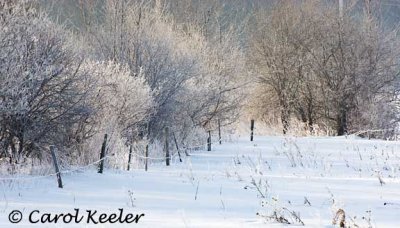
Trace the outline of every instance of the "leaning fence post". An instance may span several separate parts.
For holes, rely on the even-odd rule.
[[[104,135],[104,140],[101,148],[100,159],[100,164],[98,169],[98,173],[103,173],[104,163],[105,154],[106,148],[107,138],[107,134]]]
[[[181,155],[180,153],[178,144],[176,139],[175,132],[173,132],[173,137],[176,147],[180,162],[182,162]]]
[[[128,162],[127,171],[131,170],[130,169],[131,160],[132,154],[132,144],[131,142],[129,149],[129,153]]]
[[[218,119],[218,128],[219,140],[219,144],[222,144],[221,133],[221,126],[220,119]]]
[[[169,149],[168,136],[168,132],[169,130],[167,126],[165,129],[165,145],[166,161],[166,166],[169,166],[170,164],[170,158]]]
[[[253,141],[254,127],[254,121],[252,118],[251,123],[250,129],[251,131],[250,141]]]
[[[51,154],[55,169],[57,178],[58,186],[59,188],[63,188],[62,180],[61,177],[61,173],[60,173],[58,164],[55,152],[55,148],[54,146],[50,146],[50,148]]]
[[[208,131],[207,146],[207,150],[210,151],[211,151],[211,131]]]

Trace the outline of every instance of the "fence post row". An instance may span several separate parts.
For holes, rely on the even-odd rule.
[[[62,180],[60,171],[59,170],[58,162],[56,156],[55,152],[55,148],[54,146],[50,146],[50,148],[51,154],[55,169],[56,173],[56,174],[58,185],[59,188],[63,188]]]
[[[104,136],[104,140],[101,148],[100,159],[100,164],[98,169],[98,173],[103,173],[104,163],[105,154],[106,150],[107,137],[108,137],[106,133]]]
[[[254,127],[254,121],[252,118],[251,122],[250,131],[251,129],[250,141],[253,141]]]

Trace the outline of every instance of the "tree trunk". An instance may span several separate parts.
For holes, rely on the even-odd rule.
[[[313,108],[312,104],[309,103],[308,106],[308,114],[307,112],[308,118],[308,125],[310,133],[313,133],[314,131],[313,127],[314,123],[313,118]]]
[[[288,112],[287,108],[283,108],[281,112],[281,120],[283,128],[283,134],[286,134],[289,128],[289,110]]]
[[[301,120],[304,125],[304,130],[307,131],[307,127],[309,126],[307,116],[309,116],[309,112],[308,114],[307,112],[308,115],[306,115],[306,113],[304,109],[304,108],[300,106],[298,109],[298,112],[300,116]]]
[[[313,125],[314,124],[313,121],[312,117],[310,115],[308,118],[308,125],[310,133],[313,133],[314,132]]]
[[[307,124],[307,117],[305,111],[301,106],[300,108],[299,106],[298,111],[300,115],[301,121],[305,124]]]
[[[342,108],[337,118],[337,132],[338,136],[341,136],[347,134],[348,129],[347,128],[347,110],[343,108]]]

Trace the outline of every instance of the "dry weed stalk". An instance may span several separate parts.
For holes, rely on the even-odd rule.
[[[345,228],[345,223],[346,225],[345,218],[346,220],[345,211],[342,209],[338,209],[338,211],[336,213],[334,218],[333,219],[332,223],[333,225],[337,225],[338,224],[340,228]]]

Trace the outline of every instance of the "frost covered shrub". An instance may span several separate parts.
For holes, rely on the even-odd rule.
[[[85,98],[86,93],[78,89],[86,80],[77,73],[80,67],[79,60],[67,47],[67,34],[60,28],[38,13],[22,4],[8,5],[4,3],[0,9],[0,137],[0,151],[1,157],[8,157],[10,162],[19,162],[27,156],[40,157],[39,151],[44,147],[50,144],[54,144],[60,147],[67,146],[67,139],[74,133],[69,131],[69,126],[84,120],[88,113],[81,101]]]
[[[95,86],[91,89],[88,101],[88,106],[94,111],[93,115],[96,120],[97,129],[104,131],[117,130],[127,138],[131,137],[133,132],[137,132],[138,124],[146,118],[147,118],[153,108],[152,99],[149,87],[145,84],[142,72],[136,76],[132,76],[128,68],[112,62],[103,62],[87,61],[82,68],[82,74],[90,75],[91,81]]]
[[[88,109],[90,109],[92,114],[90,119],[87,124],[83,126],[88,130],[83,132],[79,137],[86,139],[75,150],[86,162],[94,159],[98,159],[98,152],[105,133],[109,135],[109,150],[117,154],[126,150],[125,145],[132,142],[141,129],[139,128],[152,112],[153,108],[153,101],[149,87],[145,84],[142,72],[136,76],[132,76],[128,68],[112,62],[104,62],[88,61],[83,64],[80,74],[88,75],[93,85],[88,89],[89,98],[85,101]],[[122,153],[121,156],[123,156],[128,153]]]
[[[95,21],[88,28],[89,32],[82,34],[90,45],[92,55],[97,59],[110,60],[129,66],[132,76],[143,71],[146,84],[150,87],[154,102],[154,109],[143,129],[152,141],[157,140],[163,137],[163,129],[167,126],[175,133],[179,143],[190,137],[191,129],[197,127],[209,129],[214,129],[218,118],[225,124],[229,123],[236,118],[238,104],[242,95],[239,91],[238,78],[244,70],[243,55],[238,44],[233,42],[232,34],[221,34],[217,36],[225,41],[217,44],[212,43],[205,39],[199,28],[189,28],[183,29],[174,20],[173,16],[166,12],[161,5],[155,4],[154,6],[147,1],[126,1],[106,0],[101,11],[104,21]]]
[[[171,134],[170,140],[182,145],[187,145],[204,140],[207,130],[216,130],[217,123],[222,122],[222,126],[229,124],[237,118],[242,95],[239,88],[244,84],[241,76],[245,69],[242,50],[231,32],[218,33],[220,42],[215,43],[205,37],[200,28],[176,24],[172,15],[163,10],[162,5],[150,4],[146,1],[126,1],[106,0],[97,13],[89,9],[91,4],[83,4],[88,6],[88,23],[80,30],[69,30],[49,21],[46,16],[34,11],[34,6],[41,10],[40,3],[23,1],[0,3],[0,84],[0,156],[15,163],[28,158],[48,158],[48,145],[56,145],[62,161],[85,163],[97,160],[104,134],[109,135],[108,150],[119,161],[125,159],[126,146],[146,138],[153,142],[163,138],[164,127],[169,127]]]
[[[153,106],[149,87],[144,84],[143,73],[131,74],[127,67],[111,62],[102,62],[86,60],[82,60],[82,55],[78,55],[69,34],[61,27],[49,21],[46,16],[38,13],[31,7],[25,4],[2,4],[0,10],[0,158],[6,158],[11,163],[20,163],[26,161],[26,158],[48,158],[48,145],[55,145],[58,149],[60,158],[78,162],[83,161],[93,160],[94,155],[98,156],[100,141],[105,133],[110,134],[110,141],[122,145],[136,135],[140,124],[151,113]]]

